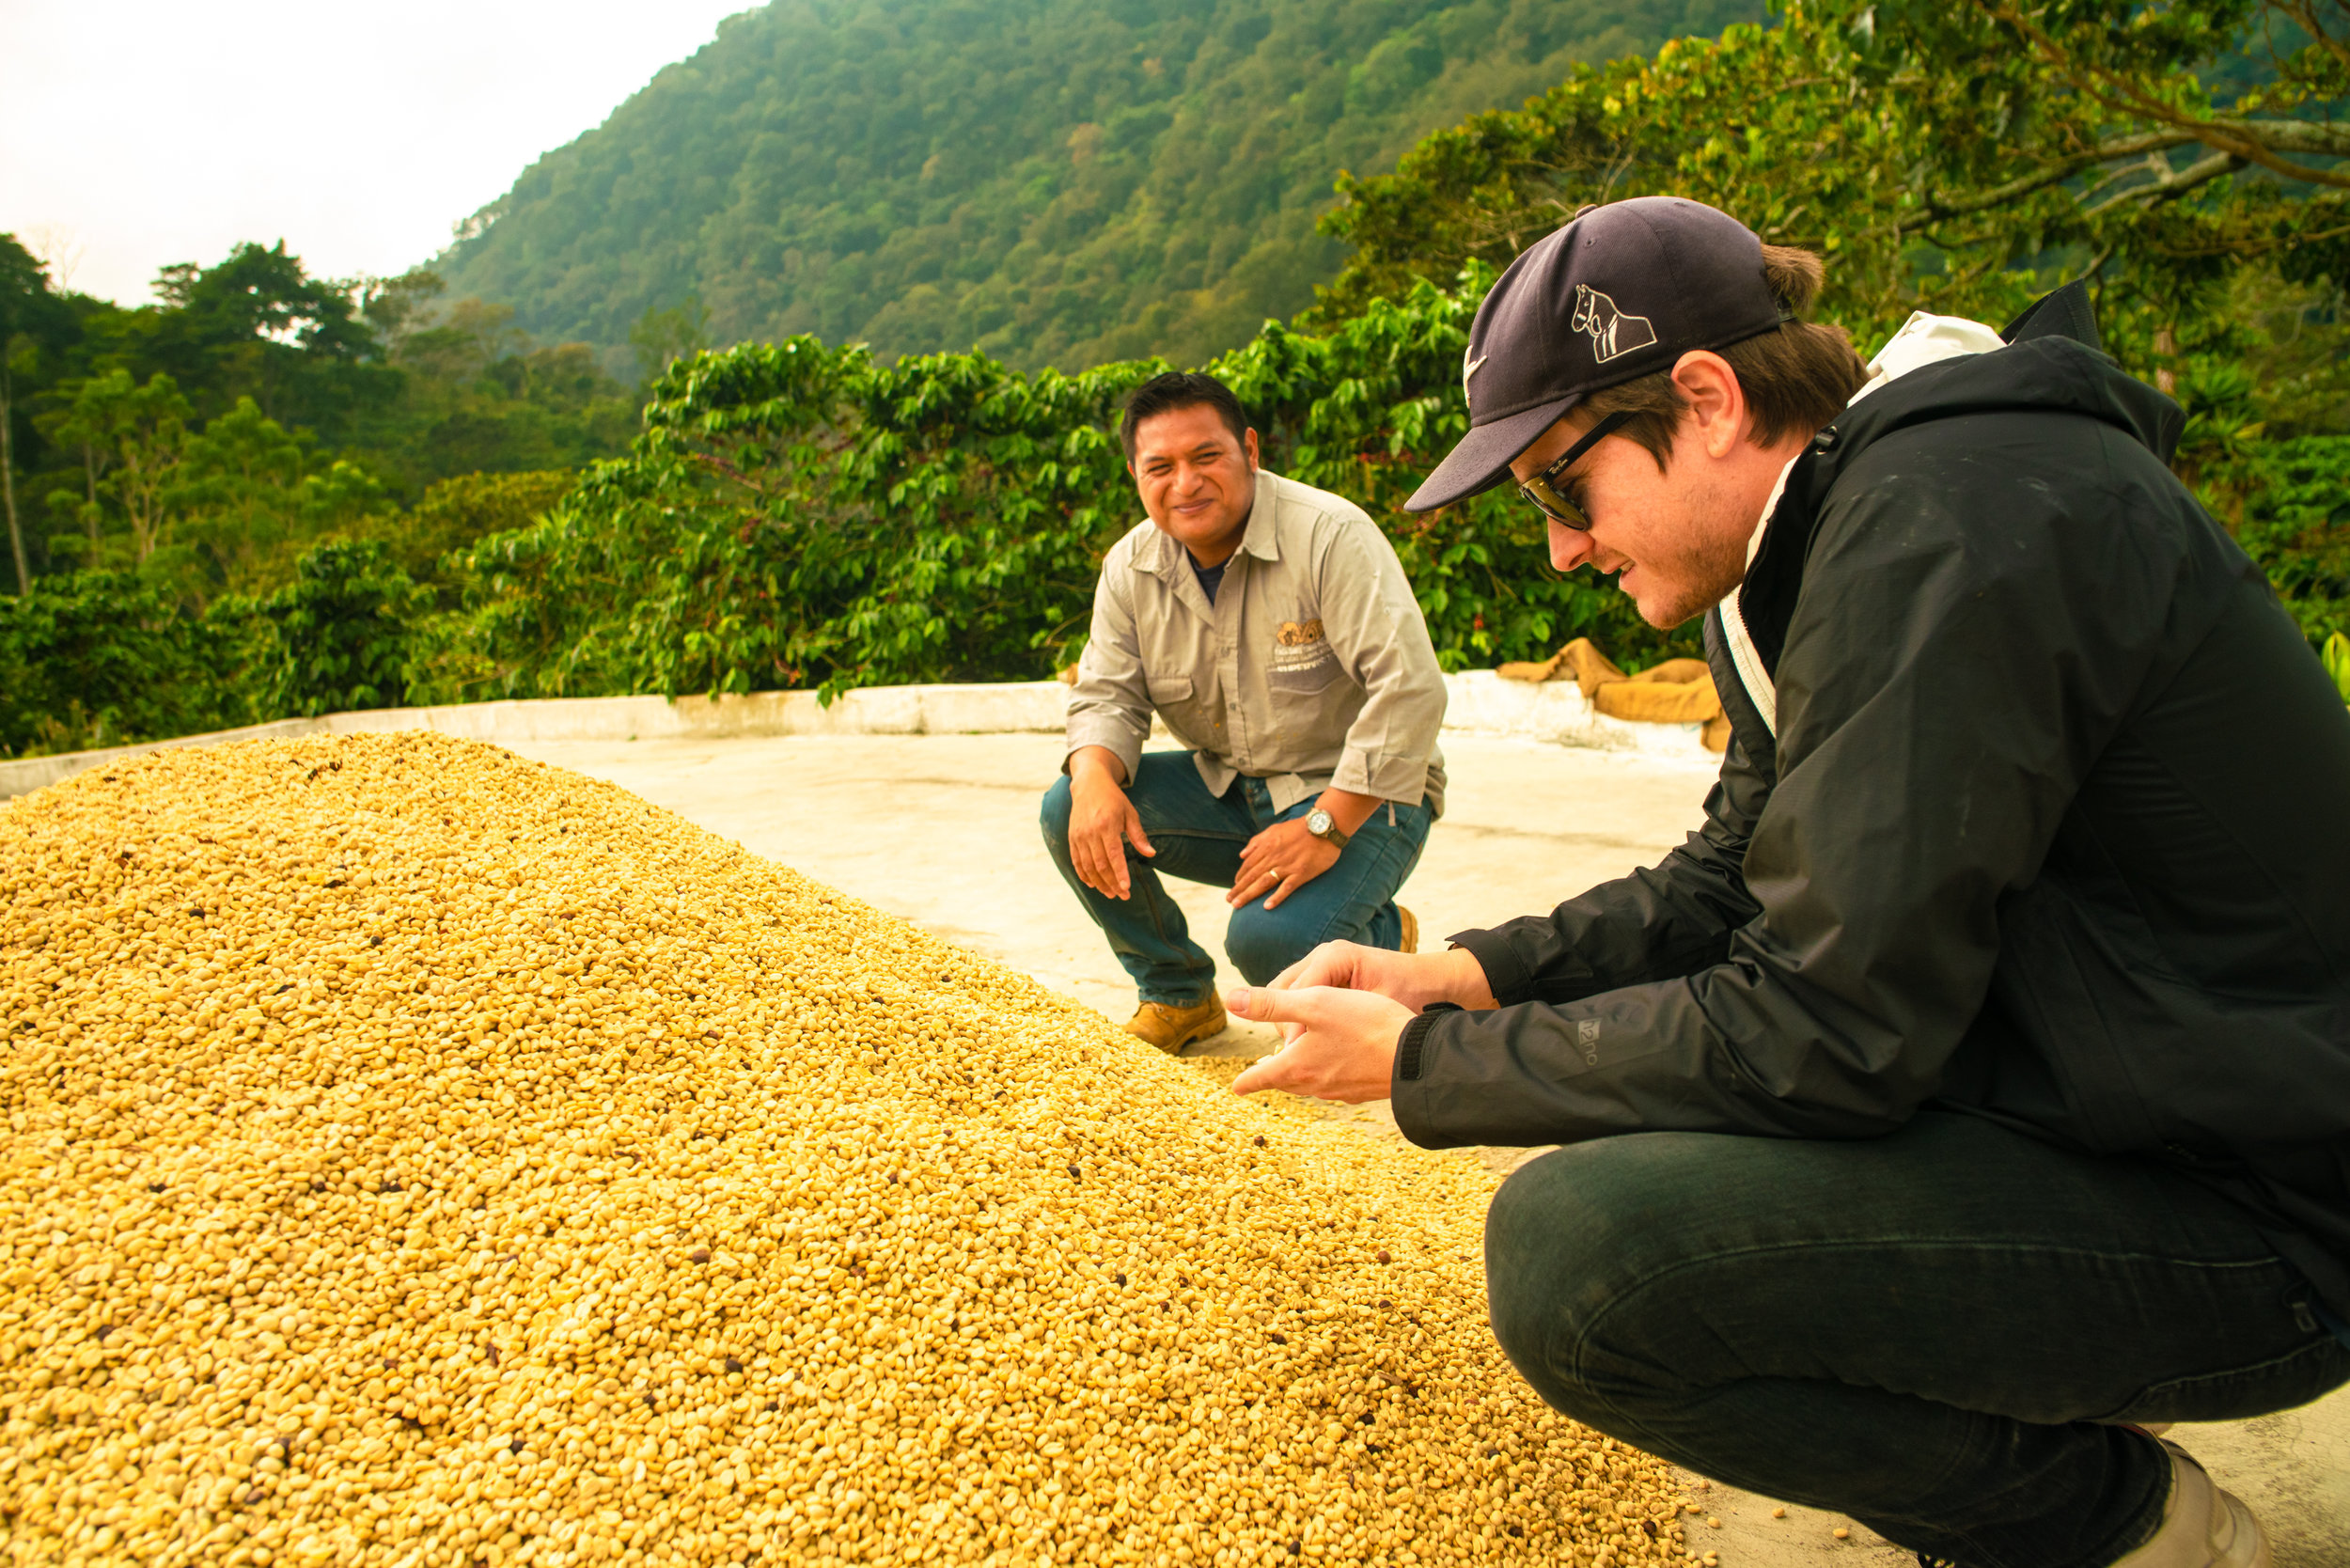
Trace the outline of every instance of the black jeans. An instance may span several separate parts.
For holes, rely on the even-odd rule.
[[[2154,1163],[2069,1153],[1973,1117],[1926,1112],[1892,1137],[1845,1143],[1669,1132],[1622,1136],[1565,1148],[1520,1169],[1495,1199],[1485,1242],[1493,1320],[1500,1344],[1546,1402],[1592,1427],[1738,1487],[1853,1515],[1896,1544],[1976,1568],[2103,1568],[2147,1540],[2159,1524],[2170,1470],[2159,1446],[2118,1422],[2230,1419],[2292,1407],[2350,1380],[2350,1351],[2319,1323],[2307,1281],[2274,1254],[2242,1209]]]

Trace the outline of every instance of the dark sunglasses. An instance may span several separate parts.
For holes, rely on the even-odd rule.
[[[1592,524],[1582,509],[1567,499],[1556,485],[1565,471],[1600,440],[1635,417],[1631,411],[1621,411],[1606,416],[1562,455],[1537,475],[1519,484],[1520,494],[1556,522],[1568,528],[1586,532]]]

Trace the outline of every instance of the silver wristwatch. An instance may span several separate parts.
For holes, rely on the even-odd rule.
[[[1316,808],[1305,820],[1309,834],[1329,843],[1335,848],[1342,850],[1350,840],[1350,835],[1339,828],[1332,815],[1325,808]]]

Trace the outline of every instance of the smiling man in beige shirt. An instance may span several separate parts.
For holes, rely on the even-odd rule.
[[[1128,1028],[1170,1053],[1226,1027],[1211,960],[1159,880],[1163,873],[1230,888],[1227,953],[1250,983],[1262,985],[1322,942],[1343,939],[1404,952],[1416,947],[1416,922],[1393,902],[1441,808],[1444,776],[1436,743],[1447,694],[1423,619],[1390,544],[1359,507],[1260,468],[1257,438],[1230,390],[1207,375],[1169,373],[1147,383],[1130,397],[1120,433],[1148,518],[1106,553],[1068,719],[1066,772],[1043,799],[1042,832],[1056,862],[1138,986],[1141,1005]],[[1154,713],[1185,749],[1143,753]]]

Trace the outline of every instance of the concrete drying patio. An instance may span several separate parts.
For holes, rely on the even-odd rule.
[[[1052,734],[900,734],[722,738],[706,736],[630,741],[498,738],[522,754],[618,783],[729,839],[1018,968],[1122,1020],[1134,1006],[1127,980],[1045,858],[1036,829],[1038,797],[1058,771],[1061,746]],[[1596,882],[1653,862],[1697,823],[1712,769],[1698,760],[1448,734],[1449,809],[1404,894],[1431,944],[1449,932],[1541,909]],[[2350,1562],[2350,1389],[2304,1409],[2245,1423],[2181,1427],[2175,1435],[2261,1513],[2275,1541],[2277,1568],[2342,1568]],[[1775,1519],[1771,1501],[1716,1487],[1695,1493],[1722,1528],[1694,1532],[1731,1568],[1909,1568],[1914,1560],[1855,1526],[1843,1541],[1832,1532],[1848,1522],[1799,1508]],[[1224,913],[1219,890],[1173,884],[1201,942],[1219,953]],[[1269,1047],[1271,1030],[1245,1025],[1196,1048],[1194,1054],[1255,1055]],[[1379,1105],[1346,1113],[1372,1136],[1395,1137]],[[1523,1155],[1493,1150],[1482,1156],[1504,1168]]]

